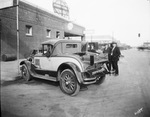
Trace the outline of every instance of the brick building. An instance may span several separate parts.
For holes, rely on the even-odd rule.
[[[19,56],[20,58],[24,58],[24,56],[28,54],[34,49],[38,49],[40,45],[40,43],[49,39],[54,38],[62,38],[73,37],[77,37],[81,38],[81,40],[85,38],[83,33],[85,29],[85,28],[79,25],[74,23],[70,23],[70,21],[64,18],[53,13],[52,13],[30,4],[22,0],[19,0],[19,52]],[[0,9],[0,29],[1,49],[1,55],[5,54],[9,54],[13,53],[17,55],[17,35],[16,6],[17,3],[16,0],[12,0],[13,6]]]

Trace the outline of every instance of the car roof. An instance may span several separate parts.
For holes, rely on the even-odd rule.
[[[63,42],[68,43],[68,42],[75,43],[79,43],[80,42],[81,44],[81,41],[77,40],[73,40],[69,39],[70,40],[66,39],[50,39],[41,43],[43,44],[41,45],[45,45],[49,44],[54,45],[54,44]]]

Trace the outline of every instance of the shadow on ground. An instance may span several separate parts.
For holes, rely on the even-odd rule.
[[[47,80],[40,79],[36,78],[34,78],[30,81],[28,81],[24,80],[21,76],[17,76],[16,78],[15,76],[15,80],[7,81],[3,81],[3,83],[1,83],[1,86],[5,87],[4,86],[16,85],[23,84],[34,85],[47,84],[55,86],[59,86],[59,82],[55,82]]]

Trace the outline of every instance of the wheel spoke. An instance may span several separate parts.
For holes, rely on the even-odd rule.
[[[75,74],[70,70],[66,69],[61,75],[61,78],[60,83],[62,91],[70,95],[72,95],[76,94],[79,90],[80,87],[79,86],[77,83]]]
[[[74,82],[72,82],[72,79],[70,75],[66,75],[66,76],[63,81],[64,83],[64,88],[70,92],[74,91]]]
[[[66,81],[69,79],[69,75],[67,73],[64,78],[65,82]]]
[[[75,86],[70,83],[69,86],[69,88],[73,91],[75,87]]]
[[[75,84],[71,77],[70,78],[68,82],[69,82],[67,85],[68,90],[70,91],[74,91],[75,87]]]

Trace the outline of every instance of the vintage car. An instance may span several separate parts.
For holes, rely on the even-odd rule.
[[[106,63],[108,62],[106,57],[102,55],[96,53],[90,52],[87,51],[87,43],[85,42],[75,40],[57,39],[51,39],[42,43],[42,50],[41,50],[34,55],[30,56],[29,58],[25,60],[20,62],[20,68],[22,75],[23,78],[27,81],[31,80],[34,76],[34,78],[39,78],[57,82],[59,82],[60,86],[60,88],[64,93],[72,96],[76,95],[80,91],[80,87],[84,85],[92,84],[96,83],[98,84],[102,82],[102,79],[104,79],[106,75],[107,71]],[[51,46],[52,48],[50,55],[47,55],[46,52],[47,46]]]

